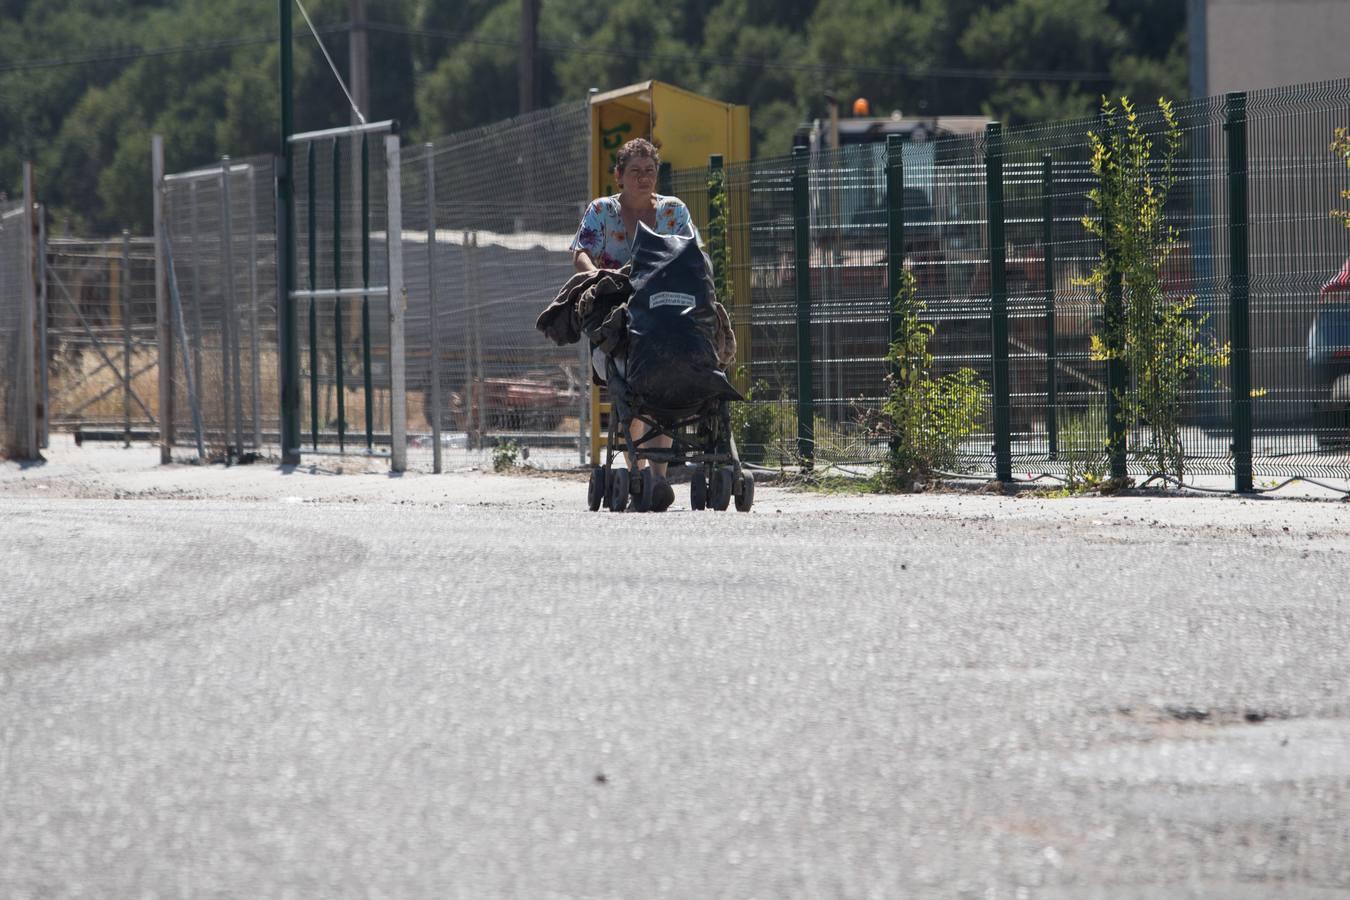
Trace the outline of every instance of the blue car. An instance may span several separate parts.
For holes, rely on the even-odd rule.
[[[1322,287],[1320,294],[1326,304],[1315,316],[1309,328],[1307,356],[1312,385],[1319,395],[1315,413],[1316,438],[1320,447],[1344,447],[1350,444],[1350,259],[1337,275]]]

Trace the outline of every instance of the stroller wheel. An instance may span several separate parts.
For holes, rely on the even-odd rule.
[[[640,470],[640,480],[634,501],[634,505],[637,511],[642,512],[652,511],[654,503],[657,480],[654,472],[650,466]]]
[[[709,487],[709,502],[713,509],[720,511],[727,510],[732,500],[734,480],[734,471],[729,467],[720,467],[714,471],[712,481]]]
[[[622,512],[627,508],[629,500],[629,470],[625,468],[617,468],[613,470],[609,499],[609,507],[612,512]]]
[[[690,481],[690,506],[692,510],[705,510],[708,504],[708,484],[701,466],[693,474]]]
[[[588,489],[588,506],[591,512],[598,511],[606,496],[606,472],[603,466],[594,466],[591,471]]]
[[[743,471],[740,477],[740,489],[735,496],[735,508],[741,512],[749,512],[753,504],[754,492],[754,482],[753,475],[747,471]]]

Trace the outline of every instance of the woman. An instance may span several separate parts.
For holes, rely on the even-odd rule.
[[[687,206],[676,197],[660,195],[655,192],[660,164],[659,150],[652,142],[639,138],[626,142],[617,152],[614,179],[620,190],[618,194],[596,199],[588,206],[571,246],[575,268],[579,272],[620,268],[630,261],[640,222],[662,235],[696,234]],[[657,508],[665,508],[673,499],[673,491],[665,481],[667,463],[653,463],[653,470],[659,479]],[[645,424],[635,419],[630,425],[630,432],[635,442],[647,433]],[[596,349],[593,353],[593,364],[600,378],[605,379],[604,356]],[[656,437],[646,444],[653,449],[668,449],[672,443],[670,437]],[[638,460],[636,466],[643,467],[647,460]]]
[[[627,263],[631,257],[639,223],[643,223],[660,235],[696,233],[688,209],[677,197],[655,194],[660,161],[658,149],[649,141],[639,138],[627,142],[618,151],[614,176],[621,193],[596,199],[588,206],[571,246],[575,267],[580,273],[600,269],[618,269]]]

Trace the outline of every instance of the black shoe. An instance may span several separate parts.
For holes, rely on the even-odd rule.
[[[653,493],[653,499],[651,509],[655,512],[662,512],[668,509],[673,503],[675,498],[675,494],[671,485],[666,480],[662,480],[655,485]]]

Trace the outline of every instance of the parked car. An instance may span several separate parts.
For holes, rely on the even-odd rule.
[[[1319,395],[1315,410],[1316,437],[1320,447],[1344,447],[1350,444],[1350,258],[1338,274],[1321,287],[1320,296],[1326,305],[1314,316],[1308,332],[1308,364],[1313,384]]]

